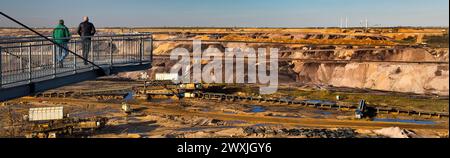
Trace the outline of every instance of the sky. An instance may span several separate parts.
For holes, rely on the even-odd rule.
[[[0,0],[0,11],[7,14],[32,27],[53,27],[59,19],[64,19],[68,27],[75,27],[80,23],[83,16],[89,16],[94,24],[98,27],[194,27],[198,26],[209,27],[335,27],[340,25],[341,19],[349,18],[349,26],[362,26],[361,21],[367,18],[370,26],[449,26],[449,0]],[[17,25],[0,16],[0,27],[17,27]]]

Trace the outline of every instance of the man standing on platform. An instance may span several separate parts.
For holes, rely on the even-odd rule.
[[[91,46],[91,37],[95,35],[96,31],[95,27],[91,22],[90,24],[89,19],[86,15],[84,18],[83,16],[83,22],[81,23],[80,24],[77,30],[77,32],[80,36],[82,41],[83,56],[86,60],[84,61],[84,65],[88,65],[87,61]]]
[[[56,58],[60,68],[63,68],[63,64],[64,60],[68,54],[67,47],[68,49],[68,43],[70,40],[71,34],[69,30],[64,24],[64,20],[59,20],[59,22],[58,24],[53,31],[52,36],[55,42],[59,44],[60,46],[56,45],[56,52],[57,58]],[[59,47],[62,46],[65,48],[63,48]]]

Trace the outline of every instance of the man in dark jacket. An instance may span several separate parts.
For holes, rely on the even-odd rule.
[[[88,57],[91,45],[91,38],[96,32],[96,30],[93,24],[89,22],[89,18],[87,17],[83,17],[83,22],[81,23],[80,24],[77,30],[77,32],[80,36],[82,41],[83,57],[86,59],[88,59]],[[86,65],[88,64],[85,60],[84,63]]]
[[[64,20],[59,20],[59,24],[57,25],[53,31],[52,36],[54,41],[60,45],[66,48],[68,48],[67,45],[70,40],[71,34],[69,30],[64,24]],[[63,62],[67,55],[68,55],[68,51],[67,50],[62,48],[57,45],[55,46],[57,54],[57,62],[59,63],[59,67],[63,68]]]

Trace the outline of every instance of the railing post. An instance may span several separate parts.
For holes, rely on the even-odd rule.
[[[23,66],[23,60],[22,62],[23,58],[22,59],[23,51],[23,44],[21,41],[19,51],[20,52],[19,57],[19,66],[20,72],[23,72],[24,71]]]
[[[93,43],[94,38],[91,37],[90,44],[90,49],[89,47],[90,51],[91,61],[93,63],[95,63],[94,56],[93,45],[94,41]],[[92,65],[91,70],[94,70],[94,65]]]
[[[153,42],[153,35],[150,35],[150,64],[152,64],[153,60],[153,45],[154,47]]]
[[[72,55],[74,56],[73,61],[73,73],[76,74],[77,72],[77,56],[76,55]],[[74,46],[74,53],[77,54],[77,42],[75,39]]]
[[[141,45],[142,53],[142,61],[146,60],[145,58],[144,60],[145,54],[145,43],[146,37],[144,36],[142,36],[142,47]]]
[[[139,61],[140,65],[142,65],[143,59],[143,39],[141,36],[139,42],[140,42],[139,45]]]
[[[56,49],[56,47],[53,43],[52,48],[52,57],[53,71],[52,77],[55,78],[56,78],[56,69],[57,65],[56,60],[56,52],[57,54]]]
[[[39,58],[40,62],[39,61],[40,65],[42,65],[44,60],[43,55],[44,57],[43,53],[44,55],[43,51],[44,41],[41,41],[40,52],[40,60]]]
[[[3,64],[2,59],[3,51],[2,53],[2,48],[0,45],[0,90],[2,87],[2,77],[3,79],[2,73],[3,69],[2,64]]]
[[[29,43],[28,59],[28,71],[29,69],[28,78],[28,83],[31,83],[32,81],[32,64],[31,66],[32,60],[32,45],[33,44]]]
[[[125,51],[125,36],[122,36],[122,59],[121,64],[128,62],[125,58],[126,58]]]
[[[109,64],[111,69],[113,65],[113,37],[111,37],[110,39],[110,43],[109,46],[110,44],[109,55]]]

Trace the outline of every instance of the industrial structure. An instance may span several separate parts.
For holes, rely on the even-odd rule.
[[[0,12],[3,16],[38,35],[35,37],[26,37],[8,38],[0,40],[0,101],[4,101],[10,99],[20,97],[73,83],[79,82],[124,71],[142,70],[147,69],[151,66],[152,46],[152,34],[146,34],[99,36],[92,37],[90,58],[86,59],[81,56],[81,41],[80,37],[71,38],[67,48],[63,47],[50,38],[39,33],[2,12]],[[55,47],[59,47],[68,51],[69,54],[64,61],[63,67],[58,66]]]

